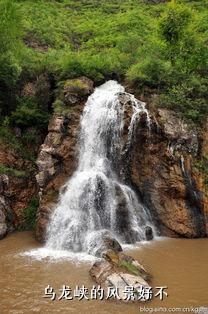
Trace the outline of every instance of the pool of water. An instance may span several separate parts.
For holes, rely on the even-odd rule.
[[[18,232],[10,235],[0,242],[0,314],[9,313],[15,314],[28,313],[52,313],[117,314],[121,314],[125,313],[130,314],[151,312],[154,309],[162,308],[156,312],[162,314],[165,308],[191,308],[195,309],[202,306],[208,307],[207,269],[208,263],[208,239],[171,239],[165,238],[145,243],[134,249],[128,249],[128,253],[139,260],[153,275],[152,287],[163,286],[167,287],[168,296],[162,301],[156,298],[147,303],[136,303],[126,304],[118,302],[106,300],[57,300],[60,295],[62,286],[67,285],[73,290],[77,285],[81,286],[84,285],[91,291],[93,283],[87,273],[93,260],[80,261],[67,254],[60,260],[61,252],[58,253],[58,259],[53,260],[44,253],[46,257],[36,254],[31,254],[31,250],[35,250],[39,249],[40,254],[46,251],[41,250],[41,245],[36,242],[31,232]],[[44,290],[49,284],[57,294],[57,298],[53,301],[44,297]],[[177,313],[183,313],[183,310],[177,310]]]

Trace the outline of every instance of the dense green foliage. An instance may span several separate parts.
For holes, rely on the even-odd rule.
[[[36,218],[38,206],[39,206],[39,201],[35,198],[33,198],[30,203],[28,207],[24,209],[24,222],[21,228],[23,230],[33,230],[35,227]]]
[[[13,102],[12,91],[15,87],[15,85],[21,72],[20,59],[20,52],[22,48],[22,36],[21,17],[14,4],[13,1],[7,0],[0,0],[0,10],[1,14],[0,23],[0,114],[4,114],[8,113],[11,108],[11,103]]]
[[[25,98],[23,97],[19,101],[15,111],[11,113],[11,119],[10,117],[11,124],[16,125],[22,127],[32,126],[37,125],[41,127],[42,126],[48,121],[48,114],[40,108],[39,109],[38,105],[29,98]]]
[[[0,43],[0,97],[1,123],[4,128],[6,118],[6,128],[17,126],[24,130],[31,126],[46,129],[49,114],[51,110],[60,111],[61,104],[57,102],[53,109],[45,106],[35,97],[27,97],[20,95],[19,90],[25,83],[33,81],[44,72],[50,76],[54,86],[58,86],[59,82],[82,75],[88,76],[98,84],[109,78],[124,80],[133,85],[139,91],[157,94],[158,105],[171,108],[188,118],[200,124],[208,112],[207,100],[208,96],[207,90],[208,58],[207,40],[208,36],[208,8],[206,0],[173,2],[154,5],[138,0],[61,0],[57,1],[37,0],[0,0]]]
[[[25,171],[16,169],[15,168],[11,168],[4,165],[0,164],[0,174],[3,173],[9,174],[19,178],[26,177],[27,175]]]

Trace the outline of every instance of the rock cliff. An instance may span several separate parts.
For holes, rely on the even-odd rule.
[[[207,182],[208,124],[200,131],[181,121],[175,113],[166,109],[149,108],[150,120],[147,124],[147,116],[142,116],[134,131],[134,136],[131,144],[127,143],[127,135],[129,123],[132,113],[127,104],[125,112],[125,122],[123,136],[123,158],[120,165],[120,173],[124,181],[131,185],[145,206],[150,209],[159,234],[166,236],[180,237],[205,237],[208,233],[208,206],[206,186]],[[34,196],[38,196],[40,203],[37,217],[36,232],[37,240],[44,242],[47,223],[59,196],[59,192],[76,168],[77,162],[77,154],[76,147],[78,139],[80,118],[87,96],[93,92],[93,82],[83,77],[78,79],[66,81],[59,90],[54,105],[54,113],[49,123],[47,136],[40,148],[37,163],[38,170],[35,177],[34,171],[27,175],[15,176],[10,172],[1,170],[0,181],[0,239],[8,233],[20,227],[24,219],[24,210]],[[18,156],[12,151],[2,146],[0,154],[0,163],[7,167],[21,169],[30,169],[30,164],[22,158]],[[120,102],[128,102],[122,94]]]
[[[151,212],[154,216],[161,235],[173,236],[196,237],[202,237],[206,235],[206,222],[207,220],[205,207],[206,197],[201,184],[202,180],[202,175],[198,170],[196,166],[200,153],[201,138],[197,131],[189,129],[188,125],[182,122],[173,112],[160,108],[152,118],[152,126],[150,131],[142,127],[138,128],[135,137],[135,141],[130,154],[129,176],[132,183],[141,197],[145,205],[151,209]]]
[[[199,237],[204,237],[207,233],[207,218],[206,199],[202,175],[196,165],[202,153],[202,149],[206,150],[207,145],[206,132],[202,135],[179,119],[175,113],[164,109],[155,109],[150,112],[150,127],[147,127],[146,117],[140,118],[140,123],[137,127],[130,148],[128,145],[126,136],[128,128],[129,119],[132,114],[126,105],[125,117],[127,122],[124,128],[123,162],[121,167],[123,179],[132,185],[144,204],[150,209],[160,234],[165,236]],[[57,200],[59,190],[74,171],[76,166],[76,144],[78,139],[79,121],[84,104],[84,99],[78,99],[76,94],[72,112],[68,115],[53,115],[49,125],[49,132],[41,148],[38,160],[39,171],[37,178],[41,195],[40,209],[38,215],[36,233],[38,240],[44,241],[46,224],[54,205]],[[125,97],[121,95],[121,101],[126,102]],[[92,90],[92,82],[88,90]]]
[[[34,173],[31,162],[28,161],[23,158],[14,150],[10,147],[6,146],[1,142],[0,161],[1,168],[0,181],[0,238],[3,238],[6,234],[15,230],[16,229],[21,229],[24,224],[25,220],[25,209],[29,206],[32,199],[37,196],[38,188],[35,178]]]

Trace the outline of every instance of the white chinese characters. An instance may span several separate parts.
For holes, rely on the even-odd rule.
[[[168,288],[167,286],[157,287],[153,288],[149,286],[144,286],[140,285],[138,289],[136,289],[132,286],[125,286],[124,290],[119,291],[118,287],[113,286],[109,287],[105,290],[99,285],[97,286],[93,285],[92,289],[89,289],[83,285],[81,286],[77,286],[73,289],[67,285],[63,285],[61,289],[59,289],[60,293],[58,295],[52,286],[48,285],[45,289],[44,298],[48,298],[52,301],[56,300],[69,300],[78,299],[79,301],[84,300],[106,300],[111,299],[127,301],[151,301],[154,297],[160,299],[161,301],[168,296],[167,290]]]

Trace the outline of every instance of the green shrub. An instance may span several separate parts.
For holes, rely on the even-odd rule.
[[[11,145],[9,146],[15,149],[15,150],[19,150],[20,146],[20,144],[14,133],[8,124],[6,126],[5,121],[10,124],[10,119],[7,117],[6,117],[3,122],[1,126],[0,124],[0,142]]]
[[[57,86],[60,81],[84,75],[90,77],[97,85],[110,78],[115,78],[121,81],[125,78],[139,88],[151,90],[155,93],[155,88],[161,95],[161,102],[180,112],[184,116],[197,122],[206,115],[207,92],[208,56],[207,42],[208,30],[208,12],[207,5],[203,0],[189,2],[185,0],[179,2],[163,3],[154,5],[134,0],[108,0],[104,1],[92,0],[30,1],[0,0],[0,7],[1,16],[0,25],[1,32],[0,37],[0,84],[1,88],[0,101],[0,114],[8,117],[13,111],[11,121],[14,126],[16,122],[23,128],[32,125],[41,126],[46,125],[45,112],[35,104],[28,104],[28,100],[18,100],[19,79],[24,82],[32,80],[44,72],[48,73],[52,79],[52,84]],[[63,109],[59,105],[55,106],[58,110]],[[25,46],[23,45],[22,37],[24,37]],[[172,101],[171,96],[177,97]],[[166,100],[162,101],[165,96]]]
[[[43,111],[32,99],[28,98],[21,98],[17,107],[15,111],[12,112],[11,117],[11,123],[18,126],[22,127],[35,126],[43,127],[47,127],[49,117],[48,112]]]
[[[68,115],[72,112],[72,108],[68,106],[65,105],[61,100],[57,99],[53,104],[53,107],[54,113],[67,116]]]
[[[177,112],[188,119],[190,119],[197,123],[202,123],[204,119],[208,114],[208,108],[206,99],[202,95],[198,98],[193,82],[190,86],[189,82],[185,82],[179,86],[180,85],[173,86],[166,91],[166,93],[161,95],[159,99],[159,104],[162,106],[167,107]]]
[[[146,85],[152,87],[158,87],[162,86],[167,85],[170,80],[171,72],[171,65],[168,61],[164,61],[159,59],[149,58],[145,58],[139,63],[135,64],[131,66],[127,73],[127,75],[128,79],[132,81],[137,83],[140,86]]]
[[[0,173],[7,174],[14,176],[18,178],[22,178],[27,176],[28,174],[27,175],[26,171],[22,170],[19,170],[14,168],[8,167],[2,164],[0,164]]]
[[[123,260],[119,261],[118,265],[119,267],[123,267],[127,270],[133,274],[137,276],[140,274],[140,269],[131,262],[131,261],[130,261]]]
[[[33,198],[30,203],[30,204],[26,209],[25,207],[24,214],[24,222],[22,228],[24,230],[33,230],[35,227],[37,211],[39,204],[39,202],[37,198]]]

